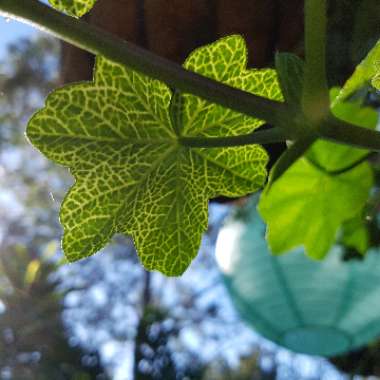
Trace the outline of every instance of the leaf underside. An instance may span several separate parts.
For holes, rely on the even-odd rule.
[[[168,275],[180,275],[188,266],[198,251],[202,234],[207,228],[208,199],[221,195],[235,197],[256,191],[263,185],[266,175],[267,153],[258,145],[227,148],[189,148],[178,143],[181,136],[201,137],[238,135],[251,132],[264,123],[188,94],[172,93],[166,85],[98,56],[93,82],[71,85],[56,91],[47,98],[46,106],[30,120],[27,131],[28,138],[40,151],[53,161],[69,167],[76,181],[63,202],[60,217],[64,228],[63,249],[68,260],[73,261],[93,254],[105,246],[116,232],[132,236],[142,263],[148,270],[158,270]],[[247,51],[244,41],[240,36],[231,36],[199,49],[191,54],[184,66],[189,69],[247,91],[280,101],[281,95],[274,70],[246,70]]]
[[[96,0],[49,0],[50,4],[55,8],[61,11],[68,13],[68,14],[73,16],[80,17],[82,16],[89,11],[90,11],[96,2]]]

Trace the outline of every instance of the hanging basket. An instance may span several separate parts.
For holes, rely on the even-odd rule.
[[[265,226],[256,210],[255,200],[227,222],[220,232],[216,247],[216,257],[232,300],[242,318],[264,337],[295,352],[329,357],[348,352],[364,345],[380,336],[380,254],[370,251],[363,260],[341,261],[341,248],[335,247],[323,261],[314,261],[305,256],[301,249],[281,256],[272,256],[265,240]]]

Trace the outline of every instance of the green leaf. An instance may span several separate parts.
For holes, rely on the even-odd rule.
[[[98,56],[96,65],[94,82],[71,85],[58,90],[48,97],[45,107],[34,116],[28,125],[27,134],[32,143],[49,158],[70,168],[76,180],[61,208],[61,221],[64,227],[63,248],[67,258],[71,261],[91,255],[106,245],[115,233],[131,234],[143,265],[150,270],[157,269],[168,275],[179,275],[186,269],[198,250],[203,232],[207,227],[207,213],[208,199],[219,195],[240,196],[257,190],[266,180],[267,153],[260,146],[248,146],[232,148],[191,148],[181,145],[180,136],[202,137],[238,134],[256,129],[261,122],[193,97],[183,95],[184,117],[177,117],[175,128],[168,112],[172,94],[166,85]],[[246,70],[240,55],[232,53],[237,46],[246,54],[245,44],[240,37],[234,36],[205,47],[190,56],[187,64],[194,62],[193,70],[203,73],[205,66],[224,82],[267,96],[278,93],[274,74],[267,82],[268,72]],[[195,65],[203,57],[204,65]],[[191,113],[184,112],[191,108]]]
[[[350,166],[361,159],[369,153],[368,150],[357,148],[353,148],[347,145],[343,145],[321,140],[316,142],[308,153],[308,158],[309,158],[323,168],[329,171],[336,171]],[[330,91],[330,98],[333,105],[331,109],[332,113],[338,118],[344,121],[366,128],[375,129],[378,121],[378,114],[374,109],[367,107],[362,107],[360,101],[354,102],[336,102],[336,97],[339,96],[339,89],[335,88]]]
[[[277,53],[275,60],[276,66],[276,70],[278,74],[281,87],[285,99],[287,103],[297,108],[300,108],[302,99],[303,82],[304,72],[304,62],[297,56],[293,54],[287,53]]]
[[[216,43],[197,49],[190,54],[183,66],[187,69],[240,89],[275,100],[284,100],[279,85],[276,71],[271,69],[256,69],[246,70],[247,62],[247,50],[244,39],[236,34],[221,39]],[[184,136],[192,136],[200,130],[203,136],[214,137],[248,134],[265,123],[264,122],[212,103],[190,94],[175,92],[171,104],[171,115],[175,129],[179,133]]]
[[[369,247],[369,233],[365,223],[360,213],[359,215],[347,221],[343,224],[341,241],[345,246],[356,249],[360,254],[364,255],[367,251]]]
[[[84,15],[86,13],[91,10],[91,9],[94,5],[96,1],[97,0],[49,0],[50,4],[55,8],[61,11],[68,13],[68,14],[73,16],[80,17]]]
[[[285,151],[279,158],[274,165],[271,170],[266,188],[266,191],[269,191],[273,183],[279,179],[296,161],[303,156],[313,143],[315,141],[315,137],[311,136],[309,137],[301,138],[290,145]]]
[[[348,97],[358,90],[367,83],[371,82],[371,81],[375,76],[378,73],[377,66],[380,61],[380,40],[377,43],[362,62],[357,66],[353,74],[347,81],[341,90],[335,102],[340,102]],[[376,85],[376,82],[372,84]]]
[[[351,168],[354,164],[362,159],[369,151],[324,141],[316,141],[304,157],[295,163],[273,184],[271,188],[262,194],[259,206],[259,210],[268,226],[268,241],[273,253],[282,253],[301,245],[305,247],[306,254],[316,259],[320,259],[325,256],[334,242],[338,231],[342,224],[361,212],[373,183],[373,175],[369,164],[365,162]],[[335,116],[368,128],[376,127],[378,117],[375,111],[367,107],[361,108],[359,103],[336,103],[332,110]],[[348,167],[350,169],[338,175],[331,174],[332,171],[337,171]],[[331,101],[335,98],[340,89],[333,89],[331,93]]]
[[[317,259],[323,258],[328,252],[335,240],[337,232],[342,223],[352,218],[362,210],[373,182],[371,169],[367,163],[363,163],[348,172],[334,176],[320,170],[311,164],[306,158],[302,158],[293,165],[278,181],[274,183],[270,191],[262,194],[259,206],[259,211],[268,225],[267,236],[268,242],[273,252],[277,254],[286,252],[298,246],[303,245],[308,256]]]

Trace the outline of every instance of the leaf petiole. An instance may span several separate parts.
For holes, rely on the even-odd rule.
[[[103,56],[115,62],[119,63],[139,72],[164,82],[173,88],[196,95],[202,98],[250,116],[266,121],[276,127],[295,125],[294,115],[288,104],[272,100],[237,89],[182,68],[181,66],[147,51],[87,23],[81,20],[67,16],[41,3],[37,0],[0,0],[0,14],[31,24],[71,44],[94,54]],[[303,104],[306,117],[311,119],[320,138],[331,140],[335,142],[380,151],[380,132],[366,130],[362,128],[336,119],[331,122],[331,118],[326,113],[329,108],[325,69],[326,9],[326,0],[305,0],[305,28],[306,52],[305,85],[303,91]],[[293,139],[302,138],[295,133]],[[202,143],[197,141],[187,143]]]
[[[366,128],[360,127],[337,118],[333,115],[329,115],[327,119],[321,123],[318,129],[319,137],[339,144],[350,145],[354,147],[367,149],[375,151],[380,151],[380,134],[378,131]]]
[[[302,157],[311,146],[317,139],[317,136],[311,134],[296,141],[282,154],[273,167],[269,175],[268,182],[265,191],[268,192],[272,186],[274,182],[278,180],[296,161]]]

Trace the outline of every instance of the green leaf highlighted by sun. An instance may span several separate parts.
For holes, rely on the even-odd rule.
[[[61,11],[68,13],[68,14],[73,16],[80,17],[84,15],[86,13],[91,10],[91,9],[94,5],[96,1],[97,0],[49,0],[50,4],[55,8]]]
[[[275,100],[283,100],[277,76],[276,71],[268,69],[262,70],[246,70],[247,60],[247,53],[244,40],[236,35],[219,40],[217,43],[196,50],[190,55],[184,64],[185,68],[237,88]],[[196,96],[189,94],[174,93],[171,104],[171,112],[174,129],[183,136],[194,136],[201,130],[203,136],[214,137],[248,134],[264,123],[261,121],[225,108],[219,105],[208,102]]]
[[[364,85],[371,82],[376,88],[376,84],[380,78],[375,74],[379,73],[380,53],[380,40],[377,43],[360,64],[356,68],[354,72],[344,85],[339,94],[336,101],[341,101],[347,98]]]
[[[56,91],[48,97],[45,107],[34,116],[28,126],[27,134],[31,142],[49,158],[58,163],[69,167],[76,180],[61,207],[61,221],[64,227],[63,248],[67,258],[72,261],[91,255],[106,245],[115,233],[123,233],[132,236],[142,262],[147,269],[160,271],[168,275],[179,275],[186,269],[197,253],[203,233],[207,227],[208,199],[219,195],[240,196],[254,191],[263,185],[266,175],[267,154],[259,145],[231,148],[191,148],[181,145],[180,136],[198,137],[241,134],[253,131],[261,122],[188,95],[180,95],[183,109],[170,105],[172,94],[169,88],[164,84],[102,58],[97,58],[94,82],[68,86]],[[241,37],[233,36],[197,50],[190,56],[185,65],[197,72],[217,78],[242,89],[270,97],[279,95],[277,79],[272,70],[245,70],[246,47]]]
[[[298,246],[303,245],[308,256],[317,259],[323,258],[328,252],[335,240],[337,232],[342,223],[352,218],[361,211],[368,197],[369,191],[373,181],[371,169],[367,163],[362,164],[351,171],[335,176],[330,175],[313,166],[305,157],[298,161],[274,184],[269,192],[263,194],[260,202],[259,211],[268,224],[267,236],[269,244],[273,252],[277,254],[286,252]]]
[[[309,150],[307,155],[293,164],[278,181],[273,184],[269,191],[264,192],[260,201],[259,210],[268,226],[267,235],[269,244],[274,254],[284,253],[298,246],[303,245],[308,256],[317,259],[323,258],[335,241],[337,233],[342,224],[360,214],[368,198],[369,192],[373,184],[373,177],[372,170],[367,162],[361,163],[347,171],[342,170],[360,161],[369,152],[364,150],[336,144],[324,141],[317,141]],[[360,108],[358,104],[346,103],[339,103],[332,108],[333,113],[344,120],[357,122],[364,127],[375,128],[377,121],[377,115],[374,110],[367,108]],[[332,171],[341,171],[341,174],[333,174]],[[333,91],[333,98],[337,92]]]

